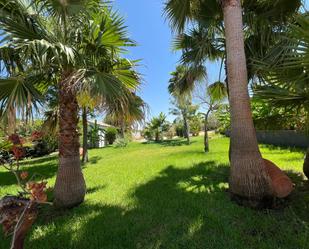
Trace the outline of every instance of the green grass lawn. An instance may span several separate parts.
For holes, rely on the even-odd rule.
[[[184,141],[165,142],[160,144],[146,144],[132,143],[126,148],[108,148],[91,150],[90,154],[91,162],[83,168],[87,184],[88,191],[85,202],[80,206],[72,210],[59,212],[46,208],[42,211],[39,219],[28,237],[25,248],[32,249],[149,249],[161,248],[168,249],[191,249],[195,248],[224,249],[265,249],[294,249],[309,248],[309,184],[302,180],[301,170],[304,153],[300,151],[293,151],[261,145],[261,150],[264,157],[270,159],[285,170],[294,171],[289,173],[297,185],[295,190],[288,200],[285,209],[257,211],[241,207],[230,201],[227,191],[229,170],[227,153],[229,140],[225,138],[215,138],[210,141],[210,150],[208,154],[203,153],[202,137],[193,139],[193,143],[188,147]],[[47,176],[50,187],[54,183],[58,160],[53,156],[43,158],[27,161],[23,167],[31,172],[37,172]],[[7,172],[0,170],[0,196],[10,193],[15,193],[16,189],[14,178]],[[0,249],[9,249],[9,240],[2,237],[2,232],[0,238]]]

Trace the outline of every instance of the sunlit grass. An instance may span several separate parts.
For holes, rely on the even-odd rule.
[[[126,148],[108,148],[91,150],[90,155],[91,162],[84,166],[84,170],[88,191],[85,202],[79,207],[65,212],[54,212],[50,210],[43,210],[27,241],[27,248],[36,249],[96,249],[101,248],[114,249],[147,249],[164,248],[168,249],[219,248],[247,248],[288,248],[295,249],[308,248],[309,242],[308,230],[309,220],[309,186],[301,180],[301,171],[304,154],[301,150],[292,151],[263,145],[261,149],[264,157],[273,161],[283,169],[296,172],[290,174],[297,184],[297,189],[290,198],[285,209],[273,211],[256,211],[241,207],[230,201],[229,196],[226,190],[228,186],[228,138],[219,138],[210,140],[210,152],[206,154],[203,151],[202,137],[194,138],[190,147],[180,140],[158,144],[151,143],[147,144],[133,143]],[[24,169],[45,175],[51,187],[54,184],[57,167],[57,160],[54,156],[27,161]],[[0,169],[0,196],[10,193],[16,193],[13,176]],[[0,236],[0,249],[7,249],[10,241]]]

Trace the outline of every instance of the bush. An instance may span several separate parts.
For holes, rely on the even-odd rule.
[[[152,140],[153,140],[154,136],[154,132],[151,130],[147,128],[145,128],[142,133],[142,135],[145,139],[149,141]]]
[[[168,130],[165,134],[168,139],[173,139],[173,137],[174,137],[176,133],[175,128],[174,126],[170,126],[169,130]]]
[[[55,151],[58,147],[58,143],[57,138],[55,135],[49,134],[43,134],[42,132],[34,131],[31,136],[32,140],[32,146],[30,146],[26,147],[26,157],[39,157],[47,155]]]
[[[190,123],[190,130],[193,136],[198,136],[200,131],[201,131],[202,121],[201,123],[201,118],[199,116],[195,116],[191,118]]]
[[[126,138],[122,138],[118,137],[115,141],[115,147],[118,148],[123,148],[127,146],[129,142],[130,141]]]
[[[184,128],[183,124],[179,123],[175,124],[175,126],[176,136],[180,137],[184,137]]]
[[[113,127],[110,127],[106,129],[105,134],[105,138],[108,144],[111,145],[115,142],[118,131],[117,129]]]

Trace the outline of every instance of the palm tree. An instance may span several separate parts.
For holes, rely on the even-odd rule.
[[[170,108],[170,114],[180,117],[183,123],[184,132],[184,136],[187,140],[187,143],[190,144],[190,133],[191,131],[190,126],[190,122],[192,117],[196,112],[198,106],[192,104],[192,96],[189,94],[176,95],[172,93],[173,98],[171,102],[174,108]]]
[[[157,117],[153,117],[149,123],[146,126],[145,130],[150,133],[153,134],[154,134],[155,140],[155,142],[159,142],[161,140],[162,132],[167,130],[168,126],[166,119],[167,118],[165,114],[161,112]]]
[[[183,65],[178,65],[176,71],[171,73],[171,79],[169,80],[169,84],[168,89],[170,93],[174,98],[173,104],[176,106],[176,110],[173,110],[170,112],[174,115],[178,115],[179,110],[181,115],[184,123],[185,136],[187,139],[188,144],[190,144],[190,129],[189,120],[190,113],[195,108],[192,105],[192,97],[191,92],[194,86],[196,81],[204,76],[205,71],[202,66],[198,68],[193,71],[193,70]]]
[[[125,132],[130,131],[135,124],[139,125],[143,123],[147,114],[148,110],[148,106],[136,93],[126,90],[124,94],[127,97],[123,99],[113,99],[107,100],[108,104],[102,107],[106,114],[105,121],[106,122],[120,128],[122,138],[126,137],[125,136]]]
[[[167,12],[170,17],[176,16],[173,22],[179,29],[183,29],[184,23],[192,22],[196,25],[190,25],[190,29],[181,31],[174,41],[174,48],[177,50],[182,50],[182,54],[181,59],[182,63],[197,65],[203,64],[207,60],[221,60],[221,66],[218,81],[221,81],[222,68],[223,64],[226,74],[228,70],[227,65],[226,40],[224,30],[224,25],[222,12],[219,5],[214,1],[209,0],[199,1],[200,0],[192,1],[188,0],[186,3],[188,7],[184,10],[180,5],[176,8],[175,4],[172,8],[175,8],[175,13]],[[243,15],[245,29],[244,34],[245,53],[247,57],[247,68],[248,80],[250,81],[259,76],[259,72],[253,70],[251,62],[254,58],[267,54],[268,48],[277,42],[283,29],[285,31],[286,24],[301,5],[301,1],[297,0],[289,1],[289,5],[284,1],[279,1],[266,3],[265,1],[249,1],[243,1]],[[227,76],[225,82],[227,89],[229,89]],[[169,1],[171,7],[175,1]],[[184,18],[187,14],[187,20]],[[178,24],[175,20],[178,19]]]
[[[82,125],[83,142],[82,145],[83,150],[82,151],[82,163],[86,163],[89,161],[88,152],[88,122],[87,117],[89,113],[90,112],[95,109],[95,107],[101,103],[102,101],[100,97],[96,96],[92,97],[89,92],[84,91],[79,93],[78,92],[77,99],[78,103],[81,109]]]
[[[273,194],[270,178],[265,170],[264,163],[259,150],[254,127],[251,114],[250,101],[247,87],[248,83],[248,78],[244,42],[242,8],[240,0],[223,0],[219,6],[213,1],[190,1],[168,0],[166,6],[166,11],[174,27],[179,30],[183,30],[186,23],[191,20],[198,19],[195,15],[195,10],[205,10],[204,17],[207,10],[206,6],[213,4],[214,8],[210,15],[216,12],[223,15],[226,41],[225,47],[226,51],[229,92],[229,99],[230,103],[232,124],[231,125],[231,162],[230,185],[230,190],[233,194],[253,200],[260,200]]]
[[[71,207],[79,204],[84,200],[85,192],[85,181],[81,170],[79,156],[79,136],[77,130],[79,108],[76,96],[78,92],[86,89],[94,95],[114,95],[115,98],[120,97],[118,90],[124,85],[132,89],[136,86],[135,74],[127,69],[127,64],[119,59],[119,54],[123,51],[123,47],[134,44],[127,37],[123,21],[116,13],[111,12],[110,7],[95,1],[45,1],[0,0],[0,21],[4,35],[4,40],[8,43],[4,46],[12,48],[24,55],[26,59],[36,71],[35,79],[41,79],[39,72],[46,78],[52,74],[57,80],[57,87],[59,95],[59,165],[54,192],[54,204],[59,207]],[[42,80],[30,84],[27,74],[18,82],[26,82],[34,89],[40,89]],[[48,86],[51,82],[45,81]]]
[[[4,77],[11,79],[9,81],[1,82],[3,88],[7,89],[7,91],[1,91],[1,120],[7,128],[5,130],[7,134],[15,133],[16,125],[16,118],[17,112],[16,103],[18,103],[20,108],[18,108],[20,112],[22,120],[23,120],[27,123],[29,119],[33,114],[32,107],[37,108],[40,103],[42,99],[42,92],[37,90],[32,87],[32,84],[35,79],[32,76],[31,67],[27,66],[27,64],[18,52],[11,48],[4,46],[0,48],[0,71]],[[31,83],[18,80],[27,74],[28,78]],[[34,104],[31,106],[30,104]]]

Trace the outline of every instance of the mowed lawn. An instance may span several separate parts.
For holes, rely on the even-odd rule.
[[[296,190],[284,204],[285,209],[258,211],[239,206],[231,201],[227,192],[229,168],[228,163],[228,148],[229,140],[225,138],[215,138],[210,141],[210,152],[206,154],[203,151],[202,137],[192,139],[193,143],[189,147],[184,141],[179,140],[154,144],[131,143],[127,148],[108,148],[91,150],[90,155],[91,162],[83,167],[88,189],[85,202],[80,206],[68,211],[55,211],[50,208],[43,208],[39,219],[27,239],[26,248],[31,249],[154,249],[191,249],[195,248],[224,249],[278,249],[294,249],[309,248],[309,184],[302,179],[301,171],[304,154],[300,149],[294,151],[262,145],[261,150],[264,157],[273,161],[290,174],[296,184]],[[53,185],[58,162],[54,155],[25,162],[24,169],[45,175],[51,187]],[[14,177],[7,172],[0,169],[0,196],[16,192]],[[0,249],[9,249],[9,240],[4,238],[0,230]]]

